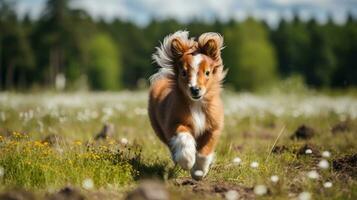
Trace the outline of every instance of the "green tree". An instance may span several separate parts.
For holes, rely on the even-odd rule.
[[[228,78],[226,82],[234,86],[234,88],[242,90],[243,89],[252,90],[257,89],[262,86],[265,86],[272,83],[276,78],[276,59],[274,50],[269,40],[267,31],[261,23],[249,17],[246,21],[232,28],[228,29],[224,32],[226,48],[223,53],[224,57],[225,66],[229,68]]]
[[[2,0],[0,2],[0,80],[0,86],[4,84],[6,89],[12,89],[15,85],[15,81],[20,82],[24,82],[24,78],[26,71],[32,68],[34,64],[34,59],[30,45],[27,39],[25,31],[22,27],[16,15],[13,2]]]
[[[327,36],[328,32],[325,31],[325,26],[318,25],[314,19],[311,19],[307,25],[310,36],[310,48],[306,55],[309,55],[308,64],[303,67],[303,73],[306,79],[306,83],[313,86],[322,87],[326,87],[330,86],[332,80],[332,76],[336,68],[336,59],[333,51],[333,47],[328,40],[332,39]]]
[[[307,53],[310,47],[310,39],[308,30],[305,24],[299,20],[297,14],[292,22],[281,21],[277,30],[273,32],[272,40],[276,49],[278,60],[278,64],[279,72],[284,76],[288,76],[294,74],[302,74],[305,67],[309,65],[309,56]]]
[[[117,48],[114,44],[113,39],[108,35],[104,33],[100,33],[94,37],[91,41],[89,47],[90,45],[89,55],[91,59],[88,70],[89,77],[89,81],[92,88],[98,90],[114,90],[120,88],[120,79],[119,79],[121,71],[120,61],[118,57],[119,53]]]

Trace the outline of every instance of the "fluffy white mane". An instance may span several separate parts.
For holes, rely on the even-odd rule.
[[[189,33],[190,32],[181,30],[176,32],[165,37],[162,43],[160,43],[160,47],[156,47],[156,51],[152,56],[153,61],[158,64],[160,68],[159,68],[158,72],[152,75],[149,79],[151,84],[158,80],[158,79],[172,75],[174,75],[173,62],[174,57],[172,53],[171,48],[172,40],[176,38],[182,40],[180,41],[184,41],[188,40],[189,34]]]

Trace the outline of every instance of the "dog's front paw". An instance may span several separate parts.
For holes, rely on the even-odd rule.
[[[191,170],[191,177],[196,180],[202,180],[207,174],[209,170],[210,166],[213,161],[214,157],[214,154],[212,153],[207,156],[197,154],[196,161],[192,169]]]
[[[172,155],[174,162],[181,166],[183,169],[188,170],[192,168],[195,162],[196,158],[196,145],[195,141],[193,137],[190,133],[182,132],[184,133],[180,133],[176,136],[171,139],[170,143],[172,151]]]

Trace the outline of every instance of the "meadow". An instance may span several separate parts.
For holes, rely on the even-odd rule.
[[[223,97],[225,105],[225,127],[216,152],[216,159],[207,177],[199,182],[191,180],[189,173],[181,170],[172,163],[169,152],[156,136],[151,128],[147,114],[147,91],[134,92],[124,91],[116,93],[50,93],[21,94],[17,93],[0,93],[0,197],[16,194],[26,196],[31,196],[35,199],[57,199],[61,192],[68,190],[76,195],[89,199],[123,199],[145,179],[153,179],[162,182],[167,189],[171,199],[300,199],[357,199],[357,95],[323,94],[314,92],[294,93],[273,92],[268,94],[234,93],[226,90]],[[96,136],[102,129],[105,124],[109,124],[112,129],[107,137],[96,140]]]

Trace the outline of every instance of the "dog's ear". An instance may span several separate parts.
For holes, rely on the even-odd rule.
[[[198,41],[199,48],[202,53],[212,58],[213,60],[218,61],[220,60],[221,56],[221,50],[223,46],[223,38],[220,34],[212,32],[202,34],[199,38]]]
[[[185,43],[185,42],[178,38],[174,38],[171,43],[171,50],[172,54],[176,59],[181,57],[187,49],[187,47]]]

